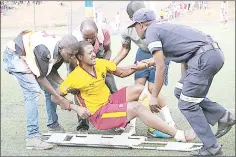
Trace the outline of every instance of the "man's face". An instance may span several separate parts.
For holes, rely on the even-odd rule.
[[[144,25],[141,23],[136,23],[135,26],[136,31],[138,35],[141,39],[142,39],[146,38],[144,36],[145,28],[144,30]]]
[[[76,55],[77,51],[72,51],[72,49],[68,47],[64,48],[62,48],[61,51],[61,53],[60,53],[63,59],[67,64],[68,62],[69,64],[70,60],[73,60],[75,57],[75,53]]]
[[[84,55],[82,57],[82,62],[88,65],[91,65],[92,66],[96,64],[96,60],[94,59],[96,59],[96,55],[93,50],[93,46],[92,45],[88,45],[84,47]]]
[[[93,45],[94,45],[97,37],[97,31],[96,30],[88,29],[90,30],[85,30],[81,31],[82,35],[84,40],[89,42]]]

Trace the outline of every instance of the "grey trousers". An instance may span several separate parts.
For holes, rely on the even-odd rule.
[[[175,96],[179,99],[178,104],[179,108],[182,113],[186,118],[198,137],[206,147],[210,147],[218,142],[217,141],[216,138],[211,129],[210,125],[214,126],[222,117],[227,110],[221,106],[217,103],[212,101],[206,97],[210,87],[213,79],[215,75],[222,67],[224,63],[224,59],[222,51],[219,49],[214,49],[194,56],[187,62],[188,68],[186,72],[182,77],[178,83],[175,89]]]

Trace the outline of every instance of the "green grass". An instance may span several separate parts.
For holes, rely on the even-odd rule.
[[[1,66],[1,126],[1,155],[6,156],[22,155],[53,156],[121,156],[188,156],[190,153],[170,151],[140,150],[95,148],[77,147],[55,147],[54,149],[45,151],[34,151],[25,149],[25,142],[26,124],[24,100],[18,84],[13,78],[3,70],[3,66]],[[204,24],[194,25],[194,27],[199,29],[206,33],[211,34],[214,39],[219,42],[219,44],[224,52],[225,56],[225,64],[221,71],[216,75],[209,92],[208,97],[229,109],[235,114],[235,35],[235,26],[232,22],[229,26],[229,31],[225,32],[220,31],[218,24]],[[177,101],[173,94],[175,83],[180,79],[180,65],[175,63],[171,63],[169,74],[169,87],[164,87],[162,92],[167,98],[171,112],[178,128],[185,129],[190,127],[188,123],[177,107]],[[74,131],[77,124],[76,114],[74,112],[62,111],[59,106],[58,109],[59,121],[68,132]],[[235,156],[235,126],[230,132],[218,141],[223,144],[224,156]],[[46,125],[47,119],[43,94],[41,96],[39,108],[39,124],[41,133],[47,131]],[[125,86],[134,84],[133,76],[122,79],[115,77],[118,88]],[[120,65],[124,65],[133,64],[137,47],[132,43],[132,50],[125,60]],[[118,52],[121,45],[119,36],[112,36],[112,46],[113,58]],[[137,135],[144,136],[146,135],[147,128],[138,118],[137,123]],[[116,134],[112,131],[104,131],[106,132],[98,131],[91,126],[90,133],[99,134]],[[65,77],[66,73],[65,65],[59,70]],[[2,38],[2,48],[7,43]],[[216,131],[216,125],[212,128]],[[165,141],[161,139],[154,139],[160,141]],[[200,142],[197,138],[194,142]]]

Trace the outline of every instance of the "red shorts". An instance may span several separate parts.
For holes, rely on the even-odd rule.
[[[95,114],[90,117],[89,118],[90,123],[95,127],[100,130],[106,130],[114,128],[125,127],[127,124],[126,111],[127,111],[126,92],[126,87],[121,89],[115,93],[111,95],[110,96],[107,104],[101,107]]]

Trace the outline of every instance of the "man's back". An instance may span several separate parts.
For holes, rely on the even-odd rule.
[[[202,46],[213,41],[212,40],[211,38],[205,34],[197,30],[191,28],[187,26],[174,24],[166,23],[159,24],[155,23],[152,23],[148,28],[145,35],[146,37],[146,41],[148,45],[148,49],[152,52],[156,50],[162,50],[165,56],[171,60],[175,61],[176,62],[182,62],[188,60],[194,52]]]

